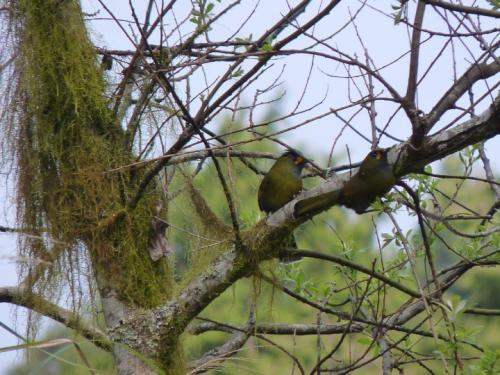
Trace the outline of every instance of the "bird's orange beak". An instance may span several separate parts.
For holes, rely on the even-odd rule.
[[[303,163],[305,162],[303,161],[305,161],[303,157],[299,156],[297,156],[294,161],[295,166],[296,165],[299,165]]]

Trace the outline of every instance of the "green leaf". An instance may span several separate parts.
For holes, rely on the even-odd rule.
[[[394,18],[394,25],[398,25],[401,21],[401,17],[402,13],[401,11],[398,12],[393,14]]]
[[[236,78],[242,76],[244,72],[245,71],[241,68],[238,68],[231,76],[232,78]]]
[[[369,345],[372,343],[372,339],[370,337],[362,336],[364,337],[360,337],[357,341],[359,344],[368,346]]]

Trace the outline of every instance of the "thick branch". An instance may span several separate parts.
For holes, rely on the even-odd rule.
[[[475,14],[489,17],[500,18],[500,12],[493,10],[470,6],[464,6],[466,5],[452,3],[440,0],[422,0],[426,3],[443,8],[448,10],[465,13],[471,14]]]
[[[137,331],[150,333],[149,341],[160,342],[166,353],[172,349],[177,339],[194,317],[200,312],[212,301],[239,279],[249,274],[251,268],[247,256],[235,248],[219,256],[207,270],[197,275],[191,283],[174,299],[152,312],[146,312],[129,316],[109,328],[110,335],[114,340],[133,347],[138,347],[142,338],[135,335]]]
[[[83,321],[82,318],[73,312],[48,301],[45,299],[19,287],[13,286],[9,287],[0,287],[0,303],[8,303],[27,308],[42,315],[50,318],[77,332],[84,337],[89,340],[102,349],[109,351],[111,350],[111,343],[109,339],[103,332]]]
[[[428,115],[427,122],[428,130],[433,127],[446,111],[454,107],[458,99],[464,94],[479,80],[488,78],[493,76],[500,71],[500,59],[497,60],[489,64],[486,63],[474,64],[454,83],[437,103]]]
[[[7,227],[3,226],[0,225],[0,232],[15,233],[21,232],[22,231],[16,228]]]
[[[365,325],[360,323],[346,324],[324,324],[320,325],[314,324],[290,324],[268,323],[260,323],[255,325],[253,332],[261,334],[286,335],[294,335],[299,336],[306,335],[329,334],[342,334],[347,332],[352,333],[362,331]],[[235,331],[226,326],[210,322],[205,322],[198,325],[193,326],[188,329],[191,334],[198,335],[210,331],[218,331],[230,333]]]

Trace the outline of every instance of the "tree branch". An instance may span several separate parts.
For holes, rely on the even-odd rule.
[[[421,27],[422,27],[425,10],[425,4],[422,0],[418,1],[415,17],[411,42],[410,59],[407,88],[405,98],[415,109],[415,99],[417,90],[418,72],[421,38]],[[407,111],[412,127],[412,132],[411,143],[415,148],[419,148],[426,131],[426,123],[420,120],[417,111]]]
[[[320,325],[314,324],[291,324],[269,323],[260,323],[255,325],[254,332],[262,334],[283,335],[294,335],[298,336],[324,334],[342,334],[346,332],[352,333],[357,332],[361,332],[365,325],[360,323],[352,323],[349,328],[347,324],[324,324]],[[205,322],[200,324],[189,327],[188,332],[194,335],[198,335],[210,331],[218,331],[230,333],[235,331],[223,325],[212,322]]]
[[[8,287],[0,287],[0,303],[8,303],[27,308],[42,315],[50,318],[74,330],[82,336],[91,341],[97,346],[107,351],[111,351],[111,347],[112,343],[105,333],[83,321],[81,317],[73,312],[63,308],[41,297],[36,295],[25,289],[14,286]]]
[[[415,100],[417,84],[418,68],[419,61],[420,45],[421,31],[425,9],[425,1],[418,1],[418,3],[415,18],[413,25],[413,32],[411,41],[410,60],[406,97],[407,100],[414,104]]]
[[[409,320],[425,310],[425,302],[422,300],[417,301],[400,312],[398,312],[389,317],[384,320],[384,323],[391,325],[401,325],[409,321]],[[475,265],[473,264],[460,261],[456,267],[449,271],[444,274],[439,280],[439,282],[442,288],[440,292],[443,292],[453,285],[454,282]]]
[[[463,4],[457,4],[444,1],[440,0],[422,0],[426,3],[443,8],[448,10],[465,13],[486,16],[496,18],[500,18],[500,12],[494,10],[462,5]]]
[[[474,64],[454,83],[437,103],[430,112],[427,118],[427,132],[435,125],[446,111],[454,107],[458,99],[464,94],[479,80],[488,78],[493,76],[500,71],[500,59],[496,59],[495,61],[489,64],[483,63]]]
[[[421,298],[421,294],[397,282],[388,277],[369,268],[348,260],[348,259],[331,254],[327,254],[315,251],[305,250],[297,250],[292,248],[288,248],[287,251],[293,257],[297,256],[300,257],[305,257],[326,260],[349,268],[354,269],[373,277],[412,297],[417,298]]]
[[[498,309],[493,309],[473,308],[468,308],[470,309],[465,309],[464,312],[466,314],[478,315],[489,316],[500,316],[500,310]]]
[[[242,348],[249,338],[249,334],[245,332],[236,332],[230,339],[223,344],[217,347],[212,349],[206,353],[200,358],[190,363],[189,366],[192,370],[188,374],[200,374],[219,367],[225,360],[234,355]]]
[[[387,322],[390,317],[387,318],[383,321],[374,321],[358,316],[353,316],[347,312],[339,311],[335,311],[309,300],[302,296],[281,285],[277,285],[270,279],[264,276],[263,279],[276,286],[287,295],[319,311],[336,316],[342,319],[351,320],[357,324],[363,324],[364,327],[368,326],[382,328],[395,331],[414,334],[431,338],[435,337],[433,333],[422,330],[417,327],[407,328],[401,325],[407,323],[404,321],[399,325],[394,325]],[[450,339],[441,335],[437,335],[438,338],[446,341],[450,341]],[[407,307],[401,312],[393,314],[392,316],[402,313],[408,309],[413,309],[412,305]],[[487,310],[485,309],[477,309],[480,310]],[[410,318],[414,316],[413,314]],[[469,309],[464,310],[468,311]]]

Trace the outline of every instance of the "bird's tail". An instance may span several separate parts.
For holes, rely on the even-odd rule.
[[[313,197],[304,199],[297,202],[294,208],[294,217],[297,218],[307,216],[311,216],[319,213],[326,210],[331,207],[340,203],[341,197],[341,190],[337,190],[326,193]]]

